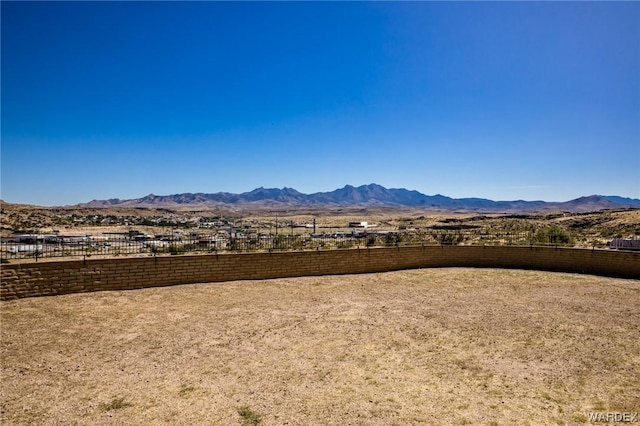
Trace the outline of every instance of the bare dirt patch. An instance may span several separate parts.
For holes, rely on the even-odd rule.
[[[19,424],[123,424],[404,425],[409,424],[538,425],[587,423],[587,412],[640,412],[640,281],[531,271],[456,268],[402,271],[392,273],[201,284],[121,292],[107,292],[1,302],[1,397],[2,425]]]

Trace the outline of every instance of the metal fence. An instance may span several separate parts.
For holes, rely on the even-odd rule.
[[[156,236],[121,234],[96,237],[90,236],[25,235],[3,239],[0,243],[0,260],[7,261],[13,259],[35,259],[59,257],[110,257],[130,255],[174,255],[190,253],[246,252],[296,250],[324,250],[354,248],[402,246],[473,245],[556,246],[606,248],[606,243],[584,235],[571,234],[555,235],[542,235],[533,230],[521,231],[449,231],[424,229],[416,231],[339,232],[315,234],[282,234],[276,235],[259,233],[247,234],[220,233],[183,235],[179,234]]]

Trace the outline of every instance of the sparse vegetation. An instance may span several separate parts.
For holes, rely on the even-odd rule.
[[[259,211],[221,211],[174,210],[163,208],[51,208],[4,204],[0,215],[0,236],[36,233],[45,234],[58,233],[63,236],[104,238],[109,234],[127,235],[126,238],[163,237],[155,246],[150,244],[142,251],[117,239],[111,244],[62,245],[55,249],[47,244],[42,257],[73,255],[110,256],[145,253],[151,255],[192,253],[196,251],[204,253],[231,250],[305,250],[404,245],[535,245],[572,246],[586,248],[607,248],[607,243],[613,238],[640,238],[640,209],[603,210],[598,212],[578,213],[487,214],[432,211],[427,216],[424,209],[388,208],[303,210],[280,214],[278,221],[279,234],[275,235],[275,215]],[[360,222],[363,218],[374,227],[359,230],[346,226],[351,222]],[[0,253],[0,258],[28,258],[29,254],[9,255],[6,247]],[[331,238],[338,234],[346,237]]]
[[[187,385],[183,384],[180,389],[178,393],[182,398],[187,397],[197,390],[196,389],[195,387],[191,385]]]
[[[397,233],[390,233],[385,236],[384,242],[386,246],[395,246],[400,244],[401,243],[403,239],[401,234]]]
[[[274,249],[284,249],[288,248],[287,244],[287,240],[286,237],[281,234],[274,236],[273,245]]]
[[[132,404],[126,401],[127,400],[123,397],[114,397],[112,400],[107,403],[100,404],[100,408],[105,411],[117,410],[128,407],[132,406]]]
[[[640,281],[534,271],[451,268],[401,271],[390,273],[206,284],[25,299],[2,303],[0,386],[1,421],[3,425],[42,424],[43,417],[57,424],[351,424],[522,424],[574,424],[586,421],[585,413],[600,410],[640,412],[640,366],[629,354],[640,353]],[[135,395],[134,401],[122,396]]]
[[[433,232],[432,236],[439,244],[444,245],[458,245],[464,241],[464,236],[459,233],[437,233]]]
[[[244,426],[256,426],[262,424],[262,416],[247,406],[239,407],[237,411],[242,420]]]

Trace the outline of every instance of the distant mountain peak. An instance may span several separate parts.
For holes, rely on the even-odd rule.
[[[496,201],[480,198],[467,198],[455,199],[441,194],[426,195],[414,190],[402,188],[387,188],[378,184],[372,183],[356,187],[348,184],[333,191],[304,194],[291,187],[275,188],[259,187],[241,194],[235,194],[223,192],[215,193],[187,193],[159,196],[152,193],[141,198],[126,200],[115,199],[105,200],[96,200],[79,205],[83,207],[109,207],[113,206],[132,207],[211,206],[232,205],[237,206],[246,205],[254,208],[279,206],[285,208],[293,208],[309,206],[387,206],[428,208],[446,210],[488,211],[497,212],[512,212],[547,211],[552,210],[578,212],[620,208],[640,208],[640,200],[615,196],[589,195],[565,202],[524,201]]]

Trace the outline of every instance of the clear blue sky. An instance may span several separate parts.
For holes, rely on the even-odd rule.
[[[640,2],[255,2],[1,2],[1,104],[1,196],[5,201],[46,205],[63,205],[109,198],[136,198],[151,193],[162,195],[186,192],[244,192],[259,187],[292,187],[306,193],[332,190],[342,186],[372,183],[458,197],[563,201],[592,193],[640,198]]]

